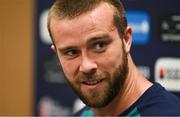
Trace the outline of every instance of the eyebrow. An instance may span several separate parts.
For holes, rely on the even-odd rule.
[[[67,46],[69,47],[58,48],[58,49],[60,53],[64,53],[66,51],[74,48],[75,49],[77,47],[73,46]]]
[[[101,35],[96,36],[89,39],[88,40],[86,43],[86,45],[90,45],[95,43],[94,42],[102,40],[107,40],[111,41],[112,40],[109,36],[105,34],[101,34]],[[78,47],[74,46],[70,46],[66,47],[58,48],[58,51],[61,53],[63,53],[68,50],[72,49],[76,49]]]
[[[104,40],[110,40],[108,41],[112,40],[110,36],[105,34],[101,34],[103,35],[99,35],[95,37],[93,37],[89,39],[88,40],[86,43],[88,45],[90,45],[97,41]]]

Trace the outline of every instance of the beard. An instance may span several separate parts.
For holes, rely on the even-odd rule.
[[[73,90],[86,105],[90,107],[97,108],[105,107],[107,105],[121,92],[128,73],[128,65],[127,55],[125,52],[124,47],[122,47],[122,58],[121,56],[122,61],[123,62],[119,63],[118,67],[114,69],[114,72],[110,73],[109,72],[105,72],[97,74],[96,71],[92,71],[92,72],[86,74],[82,73],[78,74],[76,78],[74,79],[77,79],[76,82],[71,82],[67,80],[68,83]],[[97,81],[101,81],[101,79],[103,83],[102,87],[91,90],[87,90],[81,87],[82,82]]]

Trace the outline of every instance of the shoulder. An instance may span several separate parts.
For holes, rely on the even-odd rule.
[[[90,116],[88,117],[93,116],[94,116],[94,115],[90,108],[86,106],[87,107],[82,108],[81,110],[74,114],[74,116],[81,116],[79,117],[83,116],[81,117],[86,116]]]
[[[141,101],[139,105],[139,110],[142,116],[143,115],[148,115],[165,116],[180,115],[180,99],[173,94],[167,91],[159,84],[155,83],[144,95],[144,97]]]

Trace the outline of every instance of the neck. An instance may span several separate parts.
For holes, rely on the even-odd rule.
[[[152,84],[141,75],[133,63],[132,59],[131,58],[129,54],[128,58],[128,62],[129,72],[127,78],[123,87],[122,91],[119,92],[119,93],[111,103],[106,106],[102,108],[94,108],[92,109],[96,117],[97,116],[105,116],[110,115],[115,116],[120,114],[129,108],[132,104],[136,102],[140,97]]]

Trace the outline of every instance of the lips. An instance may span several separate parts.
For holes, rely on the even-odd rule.
[[[103,79],[98,79],[100,80],[92,80],[84,81],[81,83],[88,85],[95,85],[101,82]]]

